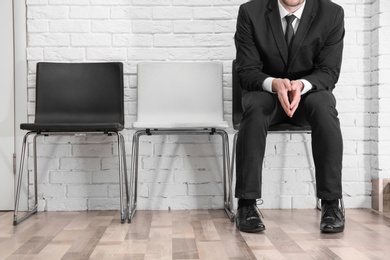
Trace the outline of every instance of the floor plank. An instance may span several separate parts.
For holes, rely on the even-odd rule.
[[[223,210],[140,211],[137,212],[131,224],[120,224],[118,211],[62,212],[39,212],[17,226],[12,226],[12,212],[0,212],[0,259],[69,259],[73,260],[80,259],[229,259],[233,260],[262,259],[389,259],[390,251],[390,215],[378,213],[368,209],[347,209],[346,214],[346,227],[344,233],[332,234],[322,234],[319,230],[319,210],[262,210],[266,230],[262,233],[253,234],[238,232],[234,223],[230,222]]]

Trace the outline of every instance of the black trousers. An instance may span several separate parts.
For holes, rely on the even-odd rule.
[[[266,144],[267,130],[270,125],[285,122],[289,122],[300,125],[305,125],[310,124],[312,131],[312,147],[315,169],[317,197],[321,199],[328,200],[338,199],[342,198],[342,183],[341,178],[342,166],[343,144],[335,97],[330,91],[324,91],[310,92],[302,96],[299,106],[297,110],[292,118],[288,118],[278,100],[277,95],[264,91],[244,91],[242,97],[242,104],[244,112],[240,127],[237,141],[236,172],[236,189],[235,194],[236,198],[249,199],[254,199],[261,198],[262,168]]]

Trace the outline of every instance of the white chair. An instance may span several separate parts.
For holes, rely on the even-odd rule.
[[[164,135],[168,134],[181,135],[208,135],[219,134],[222,138],[224,186],[224,208],[232,222],[234,218],[232,200],[232,180],[229,169],[229,146],[228,135],[223,129],[227,128],[228,124],[223,118],[222,69],[222,64],[217,62],[145,62],[138,65],[138,91],[137,120],[133,124],[133,128],[137,130],[133,137],[132,158],[132,163],[130,181],[130,211],[129,218],[130,222],[136,211],[137,204],[138,161],[139,153],[139,140],[142,135]]]

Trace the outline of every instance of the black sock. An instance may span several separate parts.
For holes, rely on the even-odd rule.
[[[335,200],[321,200],[321,206],[325,205],[324,204],[330,205],[337,204],[337,206],[339,202],[338,202],[339,200],[337,199]]]
[[[256,199],[239,199],[238,202],[238,208],[242,207],[243,206],[247,206],[252,205],[256,203]]]

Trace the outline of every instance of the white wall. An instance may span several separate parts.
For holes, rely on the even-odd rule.
[[[372,47],[371,51],[372,63],[372,95],[373,103],[371,111],[373,114],[373,132],[372,137],[373,141],[372,152],[373,156],[372,165],[373,178],[383,179],[390,178],[390,97],[390,79],[389,75],[390,71],[390,51],[389,47],[390,43],[390,1],[381,1],[375,0],[372,6],[372,34],[371,41]]]
[[[122,61],[125,65],[126,137],[128,156],[131,150],[132,123],[135,119],[136,99],[136,66],[142,60],[173,60],[184,61],[218,60],[224,63],[224,99],[226,120],[231,121],[231,61],[235,58],[234,35],[238,7],[244,0],[47,0],[27,0],[29,81],[29,120],[33,122],[34,110],[35,64],[39,61]],[[390,97],[387,85],[386,72],[390,67],[382,58],[389,54],[385,47],[389,28],[389,3],[384,0],[334,0],[345,8],[346,36],[342,73],[335,94],[337,98],[344,139],[344,169],[343,176],[344,196],[346,207],[370,207],[371,177],[389,176],[390,140],[383,133],[383,127],[389,128],[389,103],[382,99]],[[205,137],[162,136],[156,137],[142,137],[139,191],[139,209],[221,208],[223,197],[221,170],[221,152],[215,142],[220,142],[217,137]],[[99,144],[95,138],[45,138],[40,150],[39,194],[41,210],[115,209],[119,208],[116,162],[113,147]],[[274,134],[269,136],[264,167],[264,208],[301,208],[314,207],[315,197],[313,178],[314,173],[309,136]],[[229,129],[232,138],[233,129]]]
[[[0,42],[0,79],[2,92],[0,96],[0,176],[1,180],[0,185],[0,210],[12,210],[14,206],[14,199],[13,201],[14,191],[13,187],[14,181],[13,165],[14,143],[14,115],[13,111],[14,107],[14,83],[13,34],[13,24],[12,1],[10,0],[0,2],[0,34],[3,38]]]

